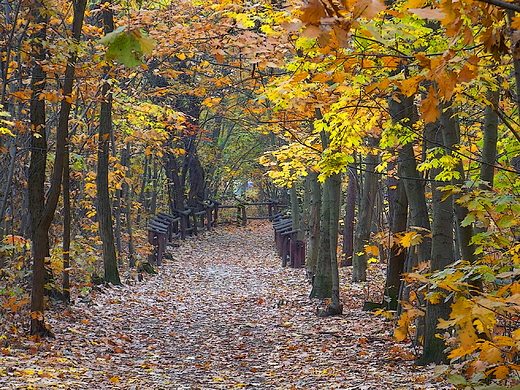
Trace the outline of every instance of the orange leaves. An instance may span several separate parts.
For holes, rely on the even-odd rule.
[[[385,4],[380,0],[359,0],[354,4],[352,12],[352,16],[356,19],[362,17],[367,19],[371,19],[375,18],[378,14],[386,9]]]
[[[15,312],[17,312],[21,306],[28,304],[31,301],[27,300],[21,300],[16,296],[11,296],[13,297],[6,298],[2,298],[3,302],[2,303],[2,308]]]
[[[409,97],[417,93],[419,87],[421,83],[425,78],[424,76],[418,75],[420,76],[415,76],[401,81],[399,84],[399,88],[404,95],[408,97]]]
[[[440,113],[439,107],[439,100],[437,96],[436,90],[431,86],[430,86],[428,94],[426,98],[422,102],[420,107],[421,117],[425,122],[426,124],[436,121]]]
[[[301,16],[300,15],[300,20],[305,23],[312,25],[317,26],[321,23],[321,19],[328,16],[324,6],[319,0],[310,0],[306,5],[301,8],[303,12]]]
[[[410,8],[409,11],[423,19],[427,19],[442,20],[446,17],[446,13],[442,10],[437,8]]]

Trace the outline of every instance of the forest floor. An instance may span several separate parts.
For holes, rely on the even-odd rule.
[[[166,261],[157,275],[149,275],[141,283],[128,278],[123,286],[93,291],[86,297],[77,297],[70,307],[55,305],[46,315],[57,338],[39,342],[28,340],[15,347],[5,348],[0,355],[0,389],[136,389],[226,389],[243,388],[272,389],[448,389],[433,378],[433,367],[419,368],[413,366],[413,355],[407,343],[398,343],[392,340],[393,322],[360,310],[368,292],[378,295],[385,279],[380,271],[372,272],[369,284],[351,284],[348,269],[341,269],[343,316],[317,318],[315,309],[323,303],[308,299],[310,288],[303,269],[282,268],[274,249],[272,229],[268,223],[259,222],[243,228],[222,226],[181,243],[180,247],[168,249],[174,258]]]

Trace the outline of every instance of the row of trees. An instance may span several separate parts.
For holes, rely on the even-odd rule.
[[[338,275],[337,236],[342,182],[347,181],[343,240],[344,263],[353,263],[353,282],[366,281],[368,259],[383,254],[388,265],[384,307],[402,312],[395,335],[401,340],[411,336],[423,347],[418,364],[449,362],[460,364],[452,379],[463,386],[492,383],[512,384],[517,371],[518,327],[517,236],[518,182],[516,164],[518,152],[518,111],[517,5],[498,1],[431,2],[417,1],[387,2],[377,1],[313,1],[296,8],[293,19],[284,24],[296,49],[284,66],[286,72],[268,87],[264,97],[275,104],[275,111],[286,128],[287,145],[263,159],[276,183],[294,186],[302,179],[311,192],[307,216],[310,226],[309,272],[315,275],[312,296],[332,299],[326,314],[340,312]],[[356,214],[356,229],[350,228]],[[405,282],[401,281],[404,272],[408,272]]]
[[[0,228],[2,240],[0,265],[6,284],[1,288],[5,315],[24,306],[25,299],[19,288],[28,272],[32,272],[31,312],[31,334],[43,336],[52,335],[44,322],[45,296],[69,301],[71,288],[81,288],[99,273],[107,283],[120,284],[119,266],[133,266],[146,255],[145,231],[147,217],[161,210],[173,213],[186,208],[200,208],[204,198],[232,196],[235,182],[253,180],[258,184],[265,182],[257,158],[273,138],[252,131],[258,114],[241,109],[250,105],[254,85],[247,82],[249,69],[242,69],[239,56],[232,48],[226,54],[220,48],[236,35],[230,22],[217,27],[222,14],[186,1],[180,4],[158,3],[92,3],[73,1],[3,2],[1,42],[4,55],[1,62],[3,119],[0,136],[2,175]],[[17,256],[24,251],[27,238],[31,242],[32,261]],[[259,196],[273,196],[274,187],[266,184]],[[226,65],[219,56],[221,51],[227,56]],[[225,108],[214,108],[220,101]]]
[[[366,281],[369,258],[380,257],[388,263],[385,307],[400,314],[396,334],[399,339],[411,337],[424,346],[419,363],[458,361],[459,383],[497,380],[505,385],[516,371],[518,288],[517,199],[518,111],[517,6],[500,0],[451,2],[357,0],[335,0],[239,2],[119,2],[87,5],[80,1],[43,1],[30,8],[23,2],[5,2],[3,14],[2,104],[10,116],[0,136],[3,158],[1,230],[14,243],[14,234],[32,238],[33,247],[32,333],[45,335],[48,331],[43,321],[44,285],[55,286],[56,269],[64,272],[63,294],[68,295],[69,257],[73,254],[76,267],[82,257],[74,248],[87,242],[85,237],[100,237],[83,255],[102,247],[105,279],[120,284],[117,267],[124,255],[132,266],[138,254],[136,229],[163,204],[167,212],[198,206],[205,197],[217,197],[230,191],[234,179],[265,180],[257,158],[267,150],[261,161],[275,184],[289,187],[294,201],[299,188],[305,188],[303,227],[309,238],[308,272],[314,276],[311,297],[332,299],[324,315],[341,313],[338,261],[353,265],[353,282]],[[344,206],[343,254],[338,256],[338,225]],[[26,205],[31,215],[26,220],[18,205]],[[447,330],[443,338],[438,338],[439,328]]]

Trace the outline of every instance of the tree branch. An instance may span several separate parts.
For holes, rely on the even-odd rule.
[[[511,10],[516,12],[520,12],[520,5],[515,4],[500,0],[477,0],[479,1],[497,6],[504,9]]]

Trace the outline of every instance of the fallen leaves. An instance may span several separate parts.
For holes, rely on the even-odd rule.
[[[9,383],[9,389],[50,389],[59,388],[82,389],[220,389],[243,388],[278,389],[438,389],[440,384],[428,382],[432,376],[427,369],[413,368],[411,353],[405,345],[397,343],[391,339],[393,323],[360,310],[369,285],[348,284],[347,270],[343,269],[342,285],[345,316],[321,318],[315,317],[317,302],[307,299],[310,287],[302,269],[281,268],[279,259],[274,250],[271,227],[267,224],[258,223],[251,229],[219,229],[188,240],[174,250],[176,260],[168,262],[161,268],[159,275],[150,276],[143,283],[93,292],[91,299],[79,299],[69,308],[55,306],[48,315],[58,339],[40,342],[26,341],[24,345],[10,347],[0,357],[0,383]],[[374,281],[370,291],[377,290],[382,274],[374,272],[378,279]]]

